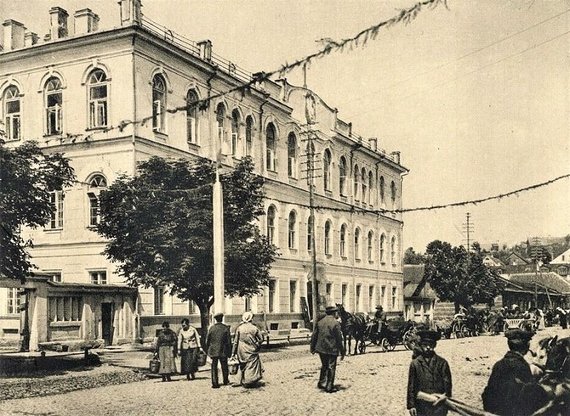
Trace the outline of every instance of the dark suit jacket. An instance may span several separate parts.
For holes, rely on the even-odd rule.
[[[333,315],[327,315],[318,322],[315,330],[312,335],[311,344],[311,352],[315,352],[338,356],[339,354],[343,356],[345,355],[345,351],[343,343],[343,337],[340,324]]]
[[[206,340],[206,353],[211,357],[229,357],[231,354],[231,350],[232,346],[231,341],[230,328],[222,323],[216,323],[209,328]]]
[[[532,375],[529,365],[520,354],[508,350],[505,356],[494,365],[488,383],[483,392],[482,396],[484,409],[492,413],[503,416],[522,416],[529,415],[546,403],[547,399],[546,392],[537,384]]]
[[[428,361],[424,356],[419,356],[412,360],[409,369],[407,400],[407,409],[416,408],[419,415],[443,415],[448,414],[445,406],[435,408],[429,403],[417,399],[416,397],[419,391],[427,393],[444,393],[451,398],[452,390],[452,381],[450,368],[446,360],[436,354]]]

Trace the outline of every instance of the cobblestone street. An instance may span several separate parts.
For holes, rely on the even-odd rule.
[[[337,368],[337,381],[340,391],[333,394],[327,394],[317,389],[318,357],[299,353],[309,347],[305,345],[290,347],[293,358],[272,361],[266,359],[265,386],[252,390],[246,390],[235,384],[215,390],[210,388],[209,371],[203,369],[196,380],[189,382],[177,375],[172,383],[163,383],[156,379],[139,382],[80,391],[60,395],[0,402],[0,415],[109,415],[156,415],[179,414],[221,415],[241,415],[254,413],[260,415],[336,415],[343,414],[382,415],[406,415],[405,398],[408,366],[411,354],[400,346],[393,352],[383,353],[376,347],[370,347],[365,355],[347,357]],[[481,407],[480,396],[489,376],[491,367],[507,350],[506,339],[502,336],[483,336],[472,338],[439,341],[437,351],[450,362],[454,384],[453,393],[456,398],[476,406]],[[548,329],[539,333],[532,342],[534,346],[539,339],[557,332],[561,337],[570,335],[570,331]],[[237,382],[237,376],[231,376],[232,383]]]

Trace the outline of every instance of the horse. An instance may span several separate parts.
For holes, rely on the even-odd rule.
[[[351,344],[352,337],[355,339],[355,344],[354,355],[357,355],[360,345],[364,343],[367,326],[369,318],[367,314],[361,313],[356,313],[354,314],[347,312],[342,304],[336,304],[341,320],[341,326],[343,337],[344,347],[348,354],[350,354]],[[348,350],[347,347],[347,341],[348,343]]]

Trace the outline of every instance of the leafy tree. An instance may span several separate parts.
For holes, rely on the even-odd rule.
[[[426,278],[441,300],[454,302],[457,312],[460,304],[467,307],[475,303],[487,303],[500,293],[501,287],[500,283],[483,263],[483,254],[477,249],[472,252],[467,252],[463,246],[453,247],[448,243],[436,240],[428,244],[426,251],[427,260],[425,267]]]
[[[407,248],[404,254],[404,258],[403,260],[404,264],[410,264],[414,265],[423,264],[425,263],[426,258],[423,254],[419,253],[416,253],[413,248],[414,247],[411,247]]]
[[[5,146],[4,140],[0,139],[0,252],[2,257],[0,263],[0,277],[18,279],[23,283],[34,267],[27,250],[33,246],[32,240],[25,241],[20,234],[23,226],[34,228],[45,226],[50,220],[51,215],[55,208],[51,202],[51,191],[61,190],[73,183],[74,177],[73,169],[66,158],[61,154],[44,154],[35,142],[28,141],[16,148],[9,148]]]
[[[150,287],[167,286],[170,292],[182,299],[194,301],[200,310],[202,328],[207,328],[209,307],[213,304],[213,234],[212,187],[215,177],[215,168],[213,162],[201,159],[194,163],[184,160],[169,161],[157,156],[139,164],[138,175],[133,178],[125,176],[118,178],[100,198],[101,220],[97,230],[100,234],[109,239],[105,252],[108,258],[119,263],[118,270],[129,284]],[[225,285],[225,293],[229,296],[251,296],[260,292],[260,288],[269,283],[271,265],[277,253],[276,248],[259,231],[256,220],[263,213],[263,178],[254,173],[251,158],[245,158],[233,170],[221,175],[224,197]]]

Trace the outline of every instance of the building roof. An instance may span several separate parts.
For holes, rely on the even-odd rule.
[[[552,272],[543,273],[520,273],[508,275],[508,280],[516,284],[527,287],[537,285],[547,288],[548,290],[552,290],[564,294],[570,294],[570,283],[556,273]]]
[[[437,299],[437,295],[425,279],[425,267],[422,263],[421,265],[403,265],[404,298],[409,299],[413,298],[420,299]]]
[[[514,257],[522,261],[527,264],[531,263],[529,261],[518,254],[514,252],[508,255],[507,260],[507,261],[510,265],[510,259]]]
[[[550,264],[570,264],[570,247],[569,249],[565,251],[551,261]]]

